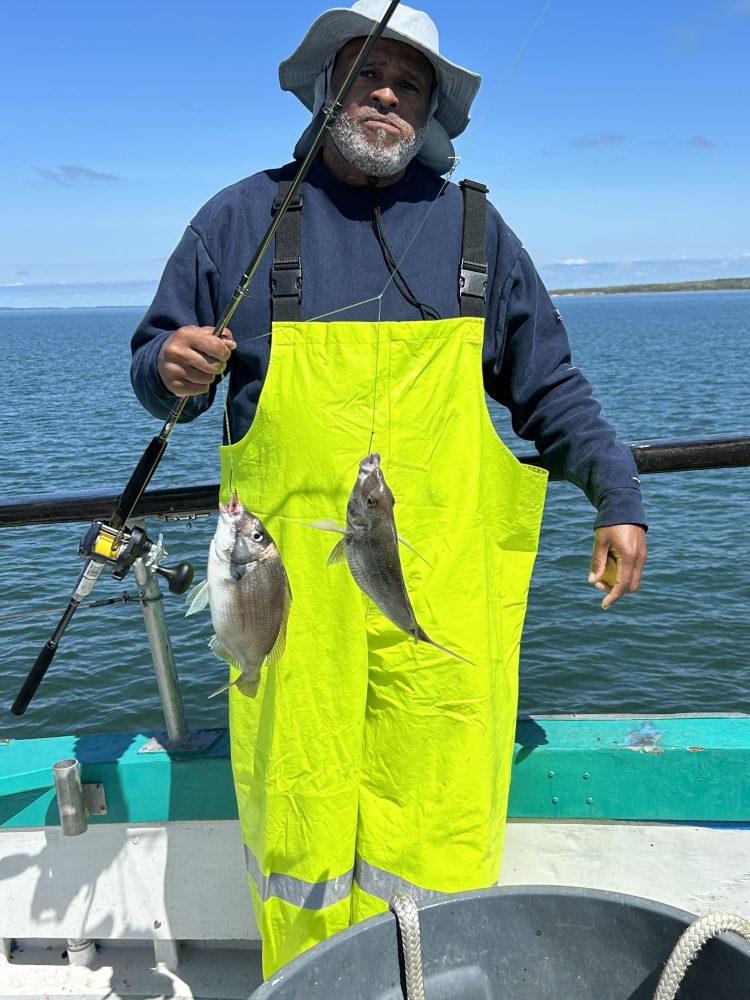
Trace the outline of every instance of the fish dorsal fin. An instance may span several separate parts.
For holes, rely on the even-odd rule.
[[[327,562],[329,566],[347,561],[346,550],[346,537],[342,537],[334,547],[329,556]]]
[[[432,569],[432,564],[425,558],[402,536],[398,534],[398,539],[402,544],[416,555]]]
[[[274,645],[267,655],[265,662],[269,665],[275,664],[284,654],[286,642],[288,621],[292,602],[292,594],[288,579],[286,577],[285,582],[281,625]]]
[[[208,605],[209,596],[208,581],[207,579],[202,582],[190,590],[186,597],[186,602],[188,606],[185,616],[190,616],[204,610]]]

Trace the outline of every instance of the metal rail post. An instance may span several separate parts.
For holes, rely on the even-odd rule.
[[[184,743],[188,734],[188,727],[181,695],[180,686],[163,608],[163,596],[153,569],[138,558],[132,566],[137,584],[161,700],[169,739],[173,743]]]

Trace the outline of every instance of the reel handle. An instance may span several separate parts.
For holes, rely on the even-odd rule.
[[[175,595],[182,595],[187,591],[193,581],[194,573],[193,566],[188,562],[182,562],[172,567],[160,566],[155,567],[155,572],[164,577],[167,581],[168,587],[171,593]]]

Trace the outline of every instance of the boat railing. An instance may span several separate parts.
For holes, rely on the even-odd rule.
[[[139,559],[134,562],[133,567],[166,724],[165,747],[189,747],[191,739],[200,735],[189,731],[156,572],[168,577],[173,572],[158,566],[158,559]],[[634,443],[630,446],[639,474],[648,474],[745,467],[750,467],[750,434],[695,439],[659,440]],[[102,491],[54,494],[41,496],[0,499],[0,528],[86,522],[108,517],[119,494]],[[214,513],[217,508],[219,485],[214,483],[186,487],[146,490],[138,501],[133,512],[133,522],[153,517],[162,520],[185,519]],[[522,463],[544,467],[544,461],[538,456],[518,456]]]
[[[629,446],[639,472],[645,474],[684,472],[750,466],[750,434],[693,439],[659,440],[634,443]],[[117,496],[117,492],[91,491],[0,499],[0,528],[18,526],[83,522],[109,516]],[[134,518],[156,517],[165,520],[216,513],[219,485],[215,483],[191,486],[145,490],[134,508]],[[546,468],[544,460],[538,456],[520,456],[521,463]],[[554,480],[561,478],[552,471],[549,479]]]

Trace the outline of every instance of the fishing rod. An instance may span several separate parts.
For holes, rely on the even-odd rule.
[[[16,716],[23,715],[36,692],[57,650],[60,640],[76,610],[91,591],[105,566],[109,564],[116,579],[121,579],[137,558],[149,559],[155,571],[167,577],[172,593],[183,593],[192,580],[192,569],[185,562],[172,569],[157,565],[161,546],[153,543],[139,527],[126,527],[139,500],[154,474],[163,456],[171,433],[188,402],[186,396],[178,399],[158,435],[151,440],[122,492],[115,500],[113,512],[109,521],[94,521],[79,546],[79,552],[87,561],[77,581],[69,604],[51,637],[40,652],[10,710]],[[322,119],[310,149],[300,165],[288,191],[244,273],[229,303],[213,331],[213,336],[221,336],[246,293],[251,281],[283,218],[336,120],[363,66],[401,1],[392,0],[381,18],[373,27],[330,107],[321,109],[318,118]]]

